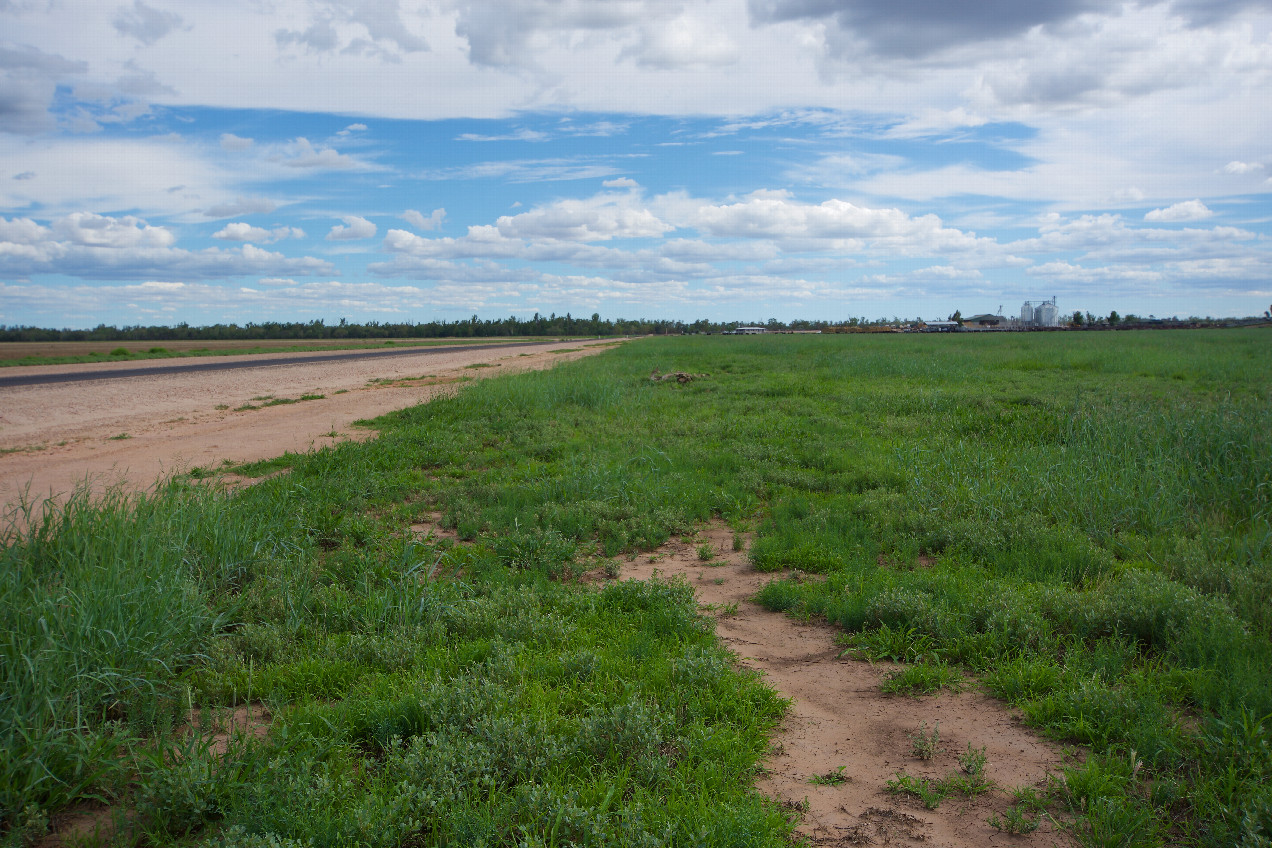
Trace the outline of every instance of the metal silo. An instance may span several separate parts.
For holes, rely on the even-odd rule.
[[[1036,323],[1041,326],[1052,327],[1058,326],[1059,322],[1058,317],[1058,310],[1056,304],[1050,301],[1045,301],[1035,308],[1034,312]]]
[[[1021,324],[1028,327],[1034,323],[1034,310],[1032,305],[1028,300],[1022,305],[1020,316]]]

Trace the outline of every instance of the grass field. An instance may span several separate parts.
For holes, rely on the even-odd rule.
[[[473,383],[451,397],[385,417],[380,439],[289,458],[290,471],[229,495],[178,479],[143,500],[76,501],[11,533],[1,573],[0,807],[9,844],[38,836],[52,811],[91,797],[108,801],[126,823],[123,841],[231,845],[473,844],[787,845],[790,820],[748,788],[783,703],[758,680],[731,667],[684,585],[609,582],[599,589],[574,584],[579,569],[656,546],[713,515],[759,535],[751,552],[757,568],[803,572],[763,591],[764,604],[838,625],[847,651],[905,661],[917,681],[959,680],[950,665],[1020,708],[1039,731],[1091,751],[1042,798],[1088,845],[1265,845],[1272,835],[1272,348],[1265,330],[1156,333],[853,337],[720,337],[644,340],[549,371]],[[270,737],[237,736],[225,755],[173,731],[195,707],[204,726],[246,701],[264,703],[275,716]],[[439,514],[462,542],[412,538],[406,527]],[[648,380],[653,369],[709,374],[686,385]]]
[[[501,337],[497,338],[397,339],[346,339],[233,341],[185,340],[142,342],[0,342],[0,367],[111,362],[174,358],[349,350],[380,349],[387,347],[422,347],[493,344],[530,341],[552,342],[568,341],[571,337],[553,338]]]

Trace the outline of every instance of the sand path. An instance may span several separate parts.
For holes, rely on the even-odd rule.
[[[249,357],[264,367],[192,374],[156,374],[138,377],[0,388],[0,514],[7,514],[24,496],[38,504],[50,495],[63,496],[88,478],[97,490],[114,483],[146,488],[166,473],[276,457],[286,452],[322,447],[340,439],[369,437],[374,431],[350,427],[351,423],[423,402],[465,380],[543,368],[607,349],[615,340],[549,343],[518,348],[448,352],[432,348],[404,352],[399,356],[269,366],[268,362],[296,354],[268,354]],[[60,372],[78,369],[137,368],[136,362],[87,366],[77,365],[5,369],[6,375],[30,371]],[[306,394],[316,399],[270,406],[270,400],[297,400]]]
[[[745,551],[733,552],[733,534],[727,527],[713,523],[691,541],[673,540],[654,554],[623,566],[623,578],[684,577],[693,587],[701,604],[717,616],[717,633],[745,667],[761,671],[770,685],[794,704],[774,740],[774,751],[756,788],[803,814],[800,830],[814,845],[907,844],[977,848],[990,845],[1049,846],[1076,843],[1045,818],[1037,831],[1024,836],[1003,834],[986,823],[991,814],[1002,815],[1012,801],[1007,790],[1044,784],[1049,771],[1057,773],[1064,760],[1057,747],[1037,738],[999,701],[975,691],[916,698],[884,695],[879,688],[887,668],[857,660],[840,658],[833,628],[823,624],[805,624],[763,609],[748,599],[775,576],[754,571]],[[957,756],[970,744],[988,753],[987,775],[999,788],[974,798],[951,795],[935,810],[928,810],[914,798],[889,795],[884,786],[900,769],[913,776],[939,779],[960,771]],[[927,762],[912,755],[910,737],[924,721],[929,728],[939,721],[942,752]],[[840,785],[817,785],[809,782],[815,776],[839,771],[848,780]],[[707,541],[717,553],[713,562],[701,562],[696,548]]]

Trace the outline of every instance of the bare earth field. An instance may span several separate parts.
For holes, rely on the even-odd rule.
[[[605,349],[613,339],[455,352],[427,349],[378,358],[330,362],[269,366],[270,358],[296,357],[298,353],[223,357],[220,361],[256,360],[264,367],[188,374],[164,374],[160,363],[154,375],[0,389],[0,507],[6,515],[24,496],[33,501],[66,494],[88,477],[97,491],[116,482],[146,488],[164,474],[263,459],[327,445],[341,439],[370,437],[374,431],[349,427],[355,420],[371,418],[424,401],[466,379],[544,368]],[[5,376],[133,369],[137,362],[21,367],[5,368]]]

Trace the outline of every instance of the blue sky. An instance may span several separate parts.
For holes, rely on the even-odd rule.
[[[134,0],[130,2],[0,1],[0,325],[71,326],[307,320],[404,321],[558,313],[623,317],[736,320],[932,317],[1019,308],[1022,301],[1056,297],[1061,310],[1186,316],[1261,314],[1272,301],[1272,4],[1266,0],[939,2],[932,0],[536,0],[472,3],[395,0]]]

